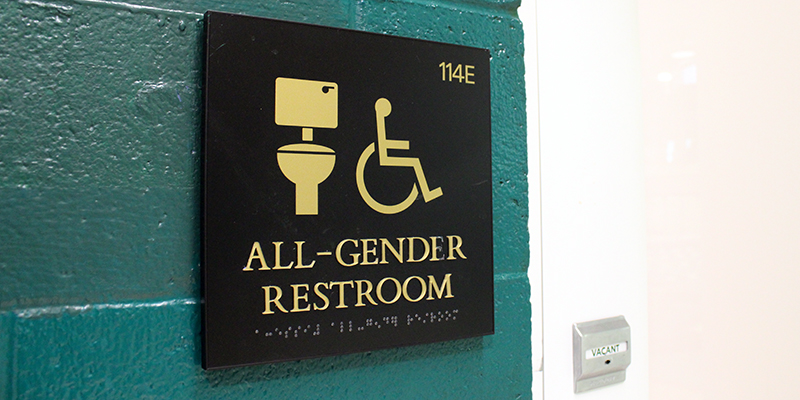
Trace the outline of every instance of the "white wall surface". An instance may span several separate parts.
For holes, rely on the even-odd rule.
[[[651,400],[746,399],[799,399],[800,387],[794,343],[800,336],[800,5],[799,1],[687,0],[643,0],[639,2],[644,98],[648,234]]]
[[[538,0],[533,17],[529,7],[521,11],[529,44],[534,19],[538,59],[525,59],[529,75],[532,66],[538,64],[538,91],[528,90],[529,103],[538,93],[539,141],[536,141],[536,115],[529,110],[529,155],[540,151],[541,197],[541,239],[543,338],[543,388],[537,388],[537,375],[534,371],[534,398],[555,399],[646,399],[648,391],[647,296],[646,289],[643,148],[641,126],[640,67],[635,0]],[[621,314],[627,318],[632,330],[631,348],[632,362],[625,382],[576,395],[573,391],[572,324]]]

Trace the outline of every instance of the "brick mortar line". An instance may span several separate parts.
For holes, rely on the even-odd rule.
[[[168,306],[196,305],[200,303],[199,299],[191,298],[183,298],[153,302],[104,303],[80,305],[60,305],[28,308],[5,311],[13,314],[16,318],[29,319],[60,315],[66,313],[71,313],[80,314],[94,310],[104,310],[106,309],[117,310],[147,308],[158,308]],[[527,272],[495,273],[494,278],[495,283],[516,280],[527,280]]]
[[[141,5],[119,1],[103,0],[68,0],[64,2],[67,2],[80,5],[125,10],[136,13],[150,13],[156,15],[163,15],[186,16],[193,17],[203,21],[204,14],[191,11],[176,9],[171,9]],[[34,0],[16,0],[20,4],[37,6],[47,8],[53,8],[65,13],[69,13],[73,11],[73,7],[67,5],[63,5],[64,1],[49,2]]]
[[[528,278],[527,272],[511,272],[507,273],[495,273],[494,278],[495,283],[500,282],[514,280],[520,280],[522,279],[527,280]]]
[[[152,308],[158,308],[168,306],[194,305],[199,304],[199,300],[194,298],[183,298],[153,302],[140,302],[118,303],[106,303],[79,305],[64,305],[28,308],[24,309],[12,310],[11,312],[18,318],[28,319],[60,315],[66,313],[75,313],[79,314],[94,310],[101,310],[110,309],[114,310],[127,309]]]
[[[155,7],[120,1],[106,0],[68,0],[60,1],[16,0],[21,4],[57,9],[62,12],[68,13],[73,11],[73,7],[62,4],[66,2],[80,5],[125,10],[132,12],[149,13],[156,15],[188,16],[200,20],[204,20],[204,13],[184,10]],[[499,11],[508,16],[518,19],[517,10],[520,5],[519,0],[506,3],[495,3],[488,0],[474,0],[464,3],[459,3],[449,0],[387,0],[390,2],[411,4],[446,8],[455,11],[463,11],[474,12],[485,15],[497,16]],[[352,5],[357,7],[357,2]],[[357,18],[356,14],[351,17]],[[373,3],[379,2],[369,1]]]
[[[496,16],[501,16],[496,13],[492,13],[492,11],[500,11],[506,16],[510,16],[514,18],[518,18],[517,11],[520,5],[520,1],[515,1],[506,3],[492,2],[489,0],[469,0],[466,2],[458,2],[454,0],[384,0],[381,2],[398,3],[405,3],[426,6],[430,6],[446,8],[455,11],[462,11],[475,12],[483,15]],[[371,3],[376,4],[380,3],[381,1],[370,0]]]
[[[128,10],[132,12],[138,12],[160,14],[165,14],[196,17],[200,20],[204,19],[204,14],[195,12],[176,9],[170,9],[140,5],[118,1],[100,0],[69,0],[75,3],[83,5],[89,5],[101,7],[120,9]]]

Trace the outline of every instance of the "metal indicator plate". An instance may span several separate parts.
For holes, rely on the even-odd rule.
[[[616,383],[623,382],[626,378],[626,370],[631,361],[630,354],[630,327],[623,316],[619,316],[611,318],[573,324],[574,391],[578,393]]]
[[[383,35],[214,12],[206,13],[205,114],[203,204],[203,367],[211,369],[319,357],[487,335],[494,332],[490,87],[489,54],[487,50]]]

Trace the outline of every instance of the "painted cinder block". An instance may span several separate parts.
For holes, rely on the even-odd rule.
[[[521,25],[515,14],[517,1],[414,2],[392,1],[238,1],[140,0],[128,5],[118,2],[57,0],[46,2],[10,1],[0,4],[0,374],[0,398],[357,398],[530,398],[530,306],[526,272],[528,256],[524,73]],[[212,9],[489,48],[492,56],[493,176],[496,334],[489,337],[225,371],[205,372],[200,368],[199,323],[199,229],[202,13]]]
[[[193,296],[197,292],[199,223],[199,153],[200,61],[202,24],[185,16],[161,15],[69,3],[46,5],[6,2],[1,7],[3,54],[3,108],[9,111],[1,113],[0,218],[4,223],[0,233],[2,273],[0,277],[0,302],[3,308]]]
[[[217,371],[205,371],[200,367],[199,306],[197,299],[30,308],[4,314],[0,324],[13,342],[4,364],[12,380],[8,388],[9,398],[29,399],[52,398],[103,398],[126,399],[155,398],[182,399],[205,398],[261,398],[265,393],[277,398],[316,398],[339,399],[366,398],[430,398],[453,399],[530,398],[530,363],[530,335],[529,320],[519,315],[531,312],[528,304],[529,288],[525,280],[507,277],[496,281],[496,334],[492,336],[342,356]]]

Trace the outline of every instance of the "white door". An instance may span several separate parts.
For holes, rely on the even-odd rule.
[[[531,214],[531,269],[533,322],[533,398],[549,400],[646,399],[648,394],[647,298],[644,163],[641,123],[641,91],[636,2],[631,0],[596,1],[592,0],[524,0],[520,12],[526,35],[526,79],[527,83]],[[631,361],[625,382],[577,394],[573,390],[572,325],[577,322],[624,315],[631,327]]]

